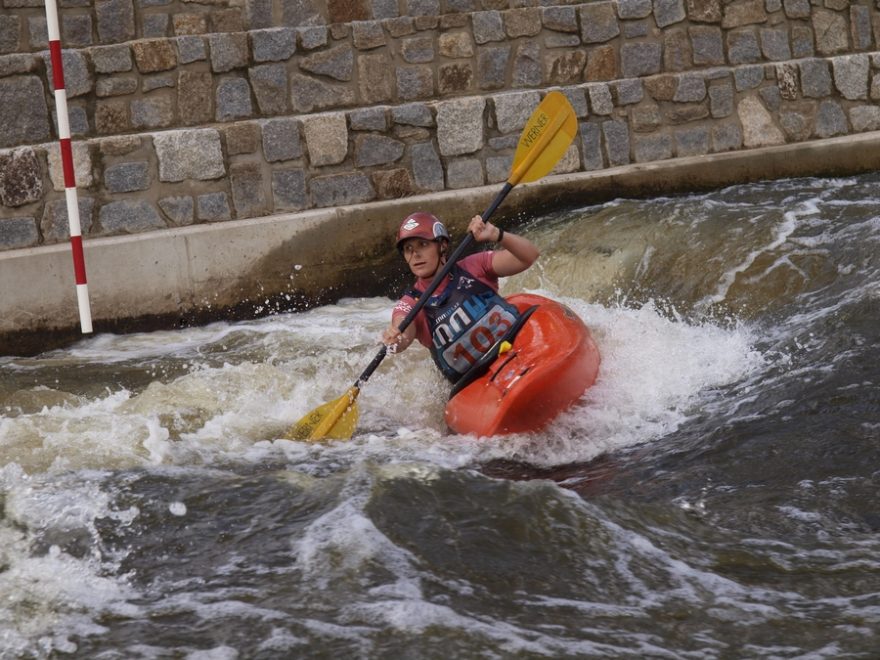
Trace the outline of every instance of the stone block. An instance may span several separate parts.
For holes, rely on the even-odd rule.
[[[258,217],[266,214],[268,209],[266,197],[263,187],[263,180],[260,165],[255,163],[242,163],[230,166],[230,177],[233,203],[236,218],[245,218]]]
[[[652,0],[619,0],[618,5],[618,13],[620,18],[625,20],[640,19],[646,18],[651,15],[653,8],[653,4]]]
[[[663,38],[663,56],[664,70],[668,72],[683,71],[690,69],[693,58],[691,43],[685,30],[683,29],[672,29],[665,31]]]
[[[399,9],[397,0],[372,0],[371,4],[372,6],[371,16],[378,20],[398,18],[399,14]]]
[[[700,23],[720,23],[722,20],[721,0],[686,0],[687,15],[691,22]]]
[[[325,46],[328,42],[328,31],[326,26],[313,26],[311,27],[303,27],[295,29],[298,36],[299,47],[305,50],[313,50]]]
[[[753,66],[737,67],[734,71],[734,78],[737,91],[742,91],[758,87],[764,81],[764,68],[760,65]]]
[[[291,103],[295,112],[306,113],[328,108],[334,108],[355,105],[355,92],[346,85],[327,83],[310,77],[297,74],[293,74],[290,79],[291,97]]]
[[[743,143],[746,148],[751,148],[785,144],[785,139],[784,135],[774,122],[772,116],[758,99],[751,95],[742,99],[737,105],[737,113],[743,129]]]
[[[153,135],[153,143],[159,163],[159,180],[165,182],[177,182],[189,179],[200,180],[209,180],[223,177],[226,173],[219,132],[215,129],[205,128],[166,131]]]
[[[40,79],[35,76],[28,75],[0,78],[0,108],[17,108],[17,112],[6,112],[0,124],[0,148],[16,146],[20,144],[34,144],[42,142],[50,138],[49,112],[46,102],[46,92]]]
[[[872,44],[872,26],[871,11],[867,6],[853,4],[849,8],[852,43],[855,50],[867,50],[871,48]]]
[[[300,121],[291,117],[266,120],[262,124],[262,142],[265,159],[269,162],[273,162],[300,159],[303,155],[302,143],[300,135]]]
[[[756,32],[753,28],[746,28],[738,30],[733,30],[727,33],[727,42],[728,56],[730,63],[734,65],[754,63],[760,61],[762,56]]]
[[[580,47],[580,37],[576,34],[560,34],[552,33],[544,36],[544,47],[548,49],[568,49]]]
[[[73,142],[71,147],[76,188],[82,189],[90,187],[94,181],[92,170],[92,158],[89,144],[85,142]],[[54,144],[53,148],[47,149],[47,160],[50,180],[55,191],[63,191],[65,187],[64,171],[60,151]]]
[[[782,97],[778,85],[770,85],[762,87],[758,90],[759,97],[766,108],[773,113],[778,112],[781,106]]]
[[[444,57],[452,59],[461,59],[473,57],[474,51],[474,43],[470,33],[466,32],[447,32],[440,35],[438,39],[438,47],[440,54]],[[433,50],[432,52],[432,59],[427,61],[432,61],[433,57]]]
[[[199,36],[182,36],[175,39],[177,46],[179,64],[188,64],[193,62],[204,61],[207,59],[207,47],[204,39]]]
[[[558,32],[569,33],[577,33],[579,30],[575,7],[571,6],[545,6],[540,8],[540,22],[544,28]]]
[[[134,41],[131,46],[137,68],[142,73],[150,73],[170,70],[177,67],[177,53],[174,41],[167,39],[151,39],[147,40]]]
[[[203,13],[175,13],[172,19],[173,32],[177,36],[188,36],[205,34],[209,32],[207,24],[207,14]]]
[[[540,8],[534,7],[523,7],[509,10],[503,14],[502,18],[506,35],[512,39],[523,37],[533,37],[538,35],[542,29]]]
[[[485,47],[478,52],[477,61],[477,85],[479,89],[488,90],[505,88],[507,84],[507,66],[510,59],[510,45],[493,47]]]
[[[880,107],[873,105],[862,105],[853,107],[849,111],[851,123],[854,131],[858,132],[875,131],[880,130]]]
[[[656,25],[661,28],[683,21],[687,15],[685,9],[683,0],[654,0],[654,17]]]
[[[836,88],[845,99],[852,100],[862,100],[868,98],[870,68],[871,68],[868,54],[858,54],[832,58],[833,77]]]
[[[488,184],[503,182],[509,178],[513,162],[513,154],[502,156],[491,156],[486,159],[486,180]]]
[[[281,0],[280,4],[281,12],[281,25],[290,27],[315,26],[323,24],[325,21],[320,12],[311,0]]]
[[[315,206],[322,208],[364,203],[371,201],[376,198],[376,192],[367,176],[360,173],[349,173],[315,177],[310,180],[310,185],[312,200]]]
[[[659,128],[663,122],[659,106],[655,103],[649,102],[638,105],[632,109],[630,114],[632,130],[638,133],[649,133]]]
[[[791,19],[809,19],[811,16],[811,7],[810,0],[783,0],[783,8],[786,16]]]
[[[679,75],[676,91],[672,101],[683,103],[689,103],[702,101],[706,96],[707,92],[705,80],[701,74],[697,73]]]
[[[381,47],[387,44],[387,40],[380,21],[355,21],[351,22],[352,38],[353,47],[359,50],[369,50]]]
[[[796,64],[790,62],[776,66],[776,72],[777,82],[782,98],[791,101],[797,100],[800,96],[799,91],[799,83],[798,68]]]
[[[720,28],[713,26],[698,26],[688,28],[692,46],[693,63],[700,66],[707,65],[721,65],[725,63],[722,33]]]
[[[89,71],[84,52],[64,49],[62,53],[62,63],[66,95],[68,99],[88,94],[93,90],[94,80]],[[47,79],[51,82],[54,78],[54,71],[48,51],[41,54],[45,63],[47,74]]]
[[[743,132],[740,126],[737,122],[723,123],[712,126],[712,151],[716,153],[740,149],[743,144]]]
[[[234,33],[230,34],[216,33],[208,35],[208,41],[212,71],[216,73],[223,73],[248,66],[249,54],[247,33]]]
[[[754,24],[765,23],[768,19],[764,3],[764,0],[736,0],[733,2],[725,3],[722,21],[722,28],[729,29],[737,28]]]
[[[404,61],[411,64],[420,64],[429,63],[434,60],[434,48],[432,36],[415,36],[417,37],[408,38],[401,40],[400,49],[400,54]]]
[[[70,235],[67,201],[63,199],[46,203],[40,223],[40,229],[43,236],[44,243],[58,243],[68,240]],[[78,196],[77,203],[79,220],[82,236],[88,235],[92,228],[95,199]]]
[[[638,79],[625,79],[614,82],[612,86],[612,92],[617,105],[622,106],[639,103],[644,97],[644,89],[642,81]],[[579,117],[584,115],[578,115]]]
[[[482,148],[484,144],[484,128],[483,115],[485,108],[485,100],[479,97],[474,98],[465,98],[439,102],[437,106],[437,136],[440,152],[443,156],[450,156],[470,154]]]
[[[601,130],[598,124],[594,123],[581,123],[579,132],[581,139],[582,167],[586,171],[592,171],[604,168],[604,160],[602,146],[602,137]]]
[[[414,184],[411,176],[408,170],[401,168],[374,172],[369,176],[376,191],[378,199],[397,199],[409,196],[414,194]]]
[[[214,100],[213,77],[209,72],[204,72],[181,70],[178,77],[177,90],[178,109],[180,122],[184,125],[192,125],[208,123],[214,119]]]
[[[766,59],[772,61],[788,61],[792,56],[791,49],[789,43],[789,37],[787,29],[762,29],[759,31],[762,53]]]
[[[98,221],[102,235],[132,234],[166,228],[166,224],[154,207],[146,201],[123,201],[111,202],[102,206],[99,210]]]
[[[802,93],[804,97],[815,98],[823,98],[830,95],[832,87],[832,81],[830,68],[827,60],[817,59],[809,59],[799,62],[799,67]]]
[[[175,88],[175,79],[171,74],[165,75],[147,76],[142,79],[141,87],[141,91],[145,93],[162,88]]]
[[[376,131],[383,132],[388,129],[387,110],[387,106],[376,106],[367,108],[360,108],[349,113],[349,121],[351,130],[364,131]]]
[[[816,48],[819,54],[827,56],[845,52],[849,49],[849,28],[846,17],[838,13],[821,8],[815,8],[811,13],[811,22],[816,41]]]
[[[208,222],[214,222],[230,220],[232,216],[227,194],[224,192],[215,192],[198,195],[196,199],[196,216],[199,221]]]
[[[92,17],[87,14],[74,14],[72,15],[62,15],[61,35],[62,43],[67,47],[84,47],[89,46],[93,43],[92,34]]]
[[[138,83],[137,77],[133,76],[112,76],[99,79],[96,86],[95,93],[97,97],[102,98],[132,94],[137,91]]]
[[[348,132],[345,114],[340,112],[312,116],[304,118],[302,122],[304,135],[310,162],[314,166],[334,165],[344,161],[348,153]]]
[[[540,102],[540,94],[536,91],[520,92],[500,94],[492,97],[494,108],[495,125],[499,132],[505,134],[521,131],[525,126],[529,118]]]
[[[20,46],[21,20],[20,16],[12,16],[0,15],[0,54],[13,53],[19,50]]]
[[[393,97],[393,74],[394,68],[388,53],[381,53],[359,55],[357,59],[359,95],[363,103],[370,104],[376,104],[391,101]]]
[[[607,42],[620,34],[620,29],[615,10],[615,2],[600,0],[589,4],[579,5],[578,10],[581,27],[581,41],[586,44]]]
[[[482,164],[480,160],[476,158],[461,158],[457,159],[452,159],[447,162],[447,188],[452,189],[460,189],[481,186],[484,182],[484,177]]]
[[[582,80],[584,70],[587,60],[586,52],[579,50],[556,53],[551,52],[544,55],[544,78],[552,85],[567,85],[576,83]]]
[[[114,100],[99,100],[96,101],[95,110],[95,130],[100,135],[113,135],[126,132],[131,129],[131,124],[129,114],[128,103],[124,101]]]
[[[477,44],[485,44],[491,42],[503,41],[505,38],[505,33],[501,14],[497,11],[483,11],[481,12],[475,12],[472,17],[472,22],[474,39]]]
[[[367,0],[329,0],[327,4],[328,16],[330,22],[337,23],[349,23],[353,21],[361,21],[366,20],[371,17],[370,4]]]
[[[122,163],[106,166],[104,173],[104,187],[111,193],[120,193],[131,192],[148,189],[152,183],[148,163],[144,161]]]
[[[710,87],[708,91],[710,102],[710,113],[712,117],[717,119],[727,117],[733,113],[734,91],[731,83],[725,83],[723,84]]]
[[[639,20],[637,21],[625,21],[622,26],[622,33],[624,40],[633,40],[641,37],[645,37],[649,34],[651,27],[648,20]]]
[[[398,140],[384,136],[367,134],[358,136],[355,141],[355,164],[357,168],[379,165],[386,165],[397,161],[404,155],[405,144]]]
[[[429,128],[435,126],[434,118],[430,107],[424,103],[409,103],[392,108],[392,119],[395,124],[399,124],[424,127]]]
[[[245,28],[241,9],[237,6],[224,9],[218,9],[211,12],[211,23],[213,28],[213,32],[227,33],[244,32]]]
[[[169,20],[169,14],[151,14],[143,17],[142,36],[145,38],[163,38],[168,36]]]
[[[673,154],[673,141],[671,136],[665,133],[660,133],[651,135],[635,136],[633,149],[635,162],[639,163],[663,160],[671,158]]]
[[[180,196],[171,196],[163,198],[158,201],[159,208],[172,226],[187,226],[193,224],[195,216],[194,212],[195,208],[193,197],[186,195]]]
[[[23,217],[0,218],[0,250],[18,249],[32,247],[39,243],[39,234],[36,223],[35,217],[21,216]]]
[[[602,123],[601,126],[609,165],[613,167],[629,164],[631,161],[630,148],[630,138],[629,129],[625,121],[619,120],[610,120]]]
[[[515,50],[511,80],[513,87],[536,87],[541,85],[543,81],[543,71],[540,47],[538,43],[534,41],[518,42]]]
[[[339,81],[351,81],[353,76],[354,58],[352,50],[349,46],[342,45],[324,51],[320,51],[301,59],[299,65],[301,70],[312,73],[329,77]]]
[[[571,144],[550,172],[550,175],[556,175],[574,172],[580,170],[580,154],[576,145]]]
[[[589,85],[586,90],[589,98],[590,106],[593,114],[598,115],[607,116],[612,114],[614,107],[612,95],[609,86],[603,83]]]
[[[626,78],[635,78],[659,73],[661,68],[661,43],[642,42],[644,43],[626,43],[621,46],[621,74]]]
[[[25,147],[9,151],[0,152],[0,204],[7,207],[18,207],[40,200],[43,194],[42,173],[39,161],[33,149],[29,147]]]
[[[40,73],[41,69],[41,61],[36,55],[19,53],[10,55],[0,55],[0,79],[18,74]]]
[[[136,37],[135,14],[132,0],[95,0],[95,11],[99,41],[106,44],[122,43],[130,41]]]
[[[275,211],[293,211],[305,209],[308,205],[304,170],[300,169],[275,170],[272,174],[272,192]]]
[[[146,98],[135,99],[131,102],[130,109],[131,126],[137,129],[144,129],[163,128],[171,126],[174,120],[174,110],[172,98],[167,95],[158,96],[154,95]]]
[[[217,121],[228,121],[250,117],[254,114],[251,99],[251,88],[246,79],[237,77],[229,77],[221,80],[217,86],[215,94],[216,100],[215,117]]]
[[[33,50],[48,48],[48,35],[47,24],[45,16],[32,16],[28,18],[28,31],[30,48]]]
[[[285,114],[288,110],[288,102],[289,96],[287,71],[285,65],[280,63],[257,65],[249,69],[249,78],[257,103],[260,114],[265,115]]]
[[[618,78],[618,64],[617,53],[615,47],[611,45],[607,45],[589,50],[587,56],[587,64],[584,71],[584,80],[589,81],[609,81]]]
[[[397,95],[400,100],[407,101],[432,98],[435,93],[435,87],[432,67],[428,65],[413,65],[396,67],[396,75]]]
[[[253,31],[249,33],[254,62],[266,62],[285,61],[291,58],[296,50],[296,32],[293,28],[281,27]]]
[[[244,121],[222,127],[222,132],[225,138],[226,153],[230,156],[255,153],[261,145],[262,133],[260,125],[254,122]]]
[[[843,135],[848,133],[848,125],[846,115],[841,106],[837,101],[827,99],[820,102],[816,115],[814,135],[822,139],[832,137],[836,135]]]
[[[432,142],[416,143],[410,147],[412,174],[417,187],[425,191],[436,191],[444,189],[444,172],[440,157]]]
[[[710,130],[706,127],[695,127],[676,130],[674,135],[676,156],[681,157],[706,155],[709,151],[710,143]]]
[[[442,64],[438,70],[438,91],[440,95],[445,95],[468,91],[472,90],[474,85],[474,73],[473,68],[470,62]]]
[[[813,57],[815,52],[812,29],[807,26],[802,26],[796,25],[792,27],[791,35],[792,49],[792,54],[794,58],[800,58]]]

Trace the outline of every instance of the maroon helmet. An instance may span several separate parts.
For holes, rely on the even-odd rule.
[[[402,222],[397,233],[397,241],[396,243],[398,250],[402,250],[402,242],[410,238],[423,238],[431,241],[450,240],[449,235],[443,223],[435,216],[429,212],[418,211],[407,216]]]

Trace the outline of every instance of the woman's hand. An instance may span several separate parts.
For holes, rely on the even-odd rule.
[[[398,323],[393,322],[382,331],[380,338],[382,343],[387,347],[389,353],[395,353],[403,351],[411,344],[415,337],[415,327],[411,324],[403,333],[398,329]]]
[[[471,220],[468,228],[477,242],[496,242],[499,238],[500,232],[499,228],[487,222],[484,222],[480,215],[476,215]]]

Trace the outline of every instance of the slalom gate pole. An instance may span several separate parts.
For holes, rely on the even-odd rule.
[[[69,122],[66,91],[64,81],[58,13],[56,0],[45,0],[50,55],[53,73],[52,78],[56,108],[58,133],[63,171],[70,240],[74,266],[74,272],[81,330],[84,335],[93,331],[81,231]]]

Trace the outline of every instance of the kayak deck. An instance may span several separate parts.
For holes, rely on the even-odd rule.
[[[532,294],[516,294],[507,299],[522,312],[533,306],[538,306],[513,340],[511,349],[499,355],[484,373],[452,396],[446,407],[445,415],[447,426],[456,433],[484,436],[537,431],[543,428],[562,412],[574,404],[596,380],[600,361],[599,351],[588,328],[578,316],[566,306],[544,297]]]

